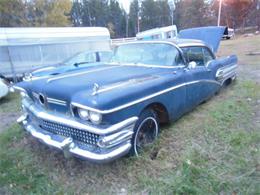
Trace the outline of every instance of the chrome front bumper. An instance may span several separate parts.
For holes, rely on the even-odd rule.
[[[69,156],[71,155],[75,156],[92,161],[102,163],[108,162],[123,156],[128,153],[131,147],[131,140],[133,133],[134,126],[138,118],[139,117],[132,117],[114,125],[104,128],[99,128],[85,124],[81,123],[72,117],[55,113],[49,113],[44,109],[27,100],[23,98],[22,105],[24,113],[17,121],[19,123],[34,137],[46,144],[53,147],[63,151],[65,156]],[[61,135],[55,134],[44,129],[43,130],[39,124],[39,120],[45,120],[63,125],[69,128],[75,128],[89,132],[98,135],[99,139],[95,146],[83,143],[73,139],[72,137],[68,137]]]

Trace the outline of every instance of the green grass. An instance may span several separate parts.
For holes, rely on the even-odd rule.
[[[230,194],[234,193],[243,194],[257,194],[259,190],[260,134],[259,127],[255,124],[253,114],[260,108],[256,101],[260,99],[260,86],[252,81],[239,81],[206,103],[200,106],[170,126],[163,127],[160,138],[154,146],[146,151],[141,158],[124,158],[107,165],[96,165],[76,159],[65,159],[61,153],[49,149],[25,135],[21,128],[15,125],[0,134],[0,186],[0,190],[10,192],[15,194],[42,193],[50,194],[67,192],[94,193],[120,192],[124,189],[131,193],[172,194],[217,194],[221,193]],[[152,153],[156,153],[156,158],[150,159]]]
[[[20,108],[20,101],[19,94],[15,93],[9,93],[7,96],[1,99],[0,100],[0,113],[13,112],[18,112]]]
[[[260,126],[255,126],[252,122],[252,114],[255,110],[254,104],[260,97],[260,86],[252,82],[245,82],[234,86],[227,99],[220,102],[215,102],[210,105],[202,105],[202,112],[207,111],[208,115],[205,122],[199,121],[199,124],[194,124],[193,129],[182,129],[181,126],[185,125],[187,119],[191,122],[196,123],[196,120],[192,120],[191,116],[187,116],[179,123],[175,125],[180,128],[176,133],[186,137],[188,141],[180,159],[180,163],[176,169],[165,171],[162,177],[157,178],[145,177],[140,177],[140,184],[143,184],[142,188],[150,189],[148,190],[155,194],[159,193],[176,194],[217,194],[221,193],[228,194],[236,193],[241,194],[256,194],[260,192],[259,184],[260,180],[259,168],[260,152]],[[248,96],[252,98],[252,106],[247,100]],[[191,113],[191,115],[195,115],[198,113]],[[213,99],[218,100],[218,97]]]
[[[44,168],[39,166],[39,163],[35,159],[33,155],[30,151],[26,146],[26,138],[24,138],[25,135],[22,129],[18,125],[14,125],[2,133],[1,132],[0,141],[1,145],[0,152],[0,193],[2,190],[2,193],[6,192],[17,194],[51,194],[63,191],[59,187],[48,178],[48,174]]]

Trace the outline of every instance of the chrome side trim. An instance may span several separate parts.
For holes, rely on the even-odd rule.
[[[164,66],[162,65],[146,64],[142,64],[138,63],[140,64],[136,63],[138,64],[132,63],[124,63],[123,65],[118,63],[116,63],[110,62],[112,63],[107,63],[111,65],[124,66],[131,66],[142,67],[155,68],[159,68],[170,69],[183,68],[187,66],[183,65],[175,66],[171,65],[173,66],[167,65]]]
[[[135,123],[138,119],[138,117],[132,117],[118,123],[105,128],[97,127],[82,123],[70,117],[63,114],[54,113],[56,114],[49,113],[42,108],[37,106],[25,99],[23,99],[22,103],[26,109],[28,109],[32,114],[38,118],[58,123],[71,127],[91,132],[100,135],[105,135],[117,132]]]
[[[155,93],[142,98],[136,100],[111,109],[107,110],[101,110],[94,108],[89,107],[78,103],[74,102],[71,103],[72,106],[81,108],[96,112],[103,114],[107,114],[118,111],[122,109],[126,108],[144,101],[160,95],[171,91],[179,88],[185,86],[202,82],[212,83],[217,85],[221,86],[221,83],[217,81],[213,80],[196,80],[198,81],[194,81],[181,84],[171,87]]]
[[[122,81],[117,83],[110,84],[99,87],[96,92],[91,94],[94,95],[109,91],[114,89],[128,85],[131,85],[141,83],[145,81],[152,80],[159,78],[158,76],[147,76],[149,77],[138,78],[130,79],[126,81]]]
[[[76,73],[72,74],[68,74],[60,76],[53,77],[47,80],[47,83],[57,80],[70,77],[77,76],[89,73],[97,72],[99,71],[106,70],[114,68],[117,68],[115,67],[106,67],[104,68],[95,69],[93,70],[83,71]]]
[[[66,101],[56,99],[47,97],[47,102],[49,103],[56,104],[60,105],[65,106],[67,105]]]
[[[18,91],[27,93],[28,92],[24,89],[15,85],[14,84],[13,88]]]
[[[236,70],[238,65],[236,64],[231,64],[233,65],[223,67],[217,70],[216,75],[217,80],[223,84],[225,81],[226,80],[235,76],[236,74]]]
[[[31,81],[44,79],[49,78],[54,76],[52,75],[47,75],[45,76],[32,76],[30,80],[26,80],[24,81],[30,82]]]
[[[107,136],[104,137],[100,139],[97,143],[97,145],[101,148],[110,148],[115,146],[121,143],[131,139],[134,133],[133,128],[134,130],[134,125],[132,126],[130,126],[129,129],[121,131],[120,131],[117,133]]]
[[[33,74],[44,71],[48,70],[52,70],[56,68],[55,66],[49,66],[51,67],[46,67],[38,69],[32,72],[32,74]]]
[[[34,92],[32,92],[33,97],[37,99],[38,101],[39,96],[40,95]]]

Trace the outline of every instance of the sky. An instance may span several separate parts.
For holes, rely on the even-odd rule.
[[[129,12],[129,10],[130,4],[132,0],[118,0],[119,4],[125,9],[128,14]]]
[[[116,0],[119,2],[120,6],[122,6],[124,8],[127,13],[129,13],[130,4],[132,0]]]

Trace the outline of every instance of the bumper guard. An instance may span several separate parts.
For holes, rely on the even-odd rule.
[[[35,105],[31,102],[25,99],[24,98],[22,102],[24,113],[21,117],[17,119],[17,122],[21,124],[31,135],[47,145],[48,145],[63,151],[65,156],[65,157],[73,155],[85,159],[98,163],[103,163],[111,161],[127,154],[131,147],[131,140],[135,123],[139,117],[132,117],[116,124],[110,126],[106,128],[99,128],[85,124],[81,123],[75,119],[64,115],[56,114],[55,115],[46,111],[42,108]],[[34,115],[37,119],[41,119],[59,123],[71,127],[76,128],[96,134],[100,136],[97,146],[98,150],[89,150],[81,146],[70,137],[66,137],[57,135],[46,131],[36,125],[34,121],[30,120],[30,115]]]

